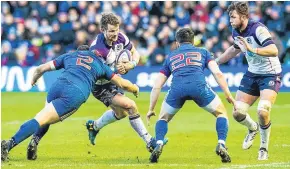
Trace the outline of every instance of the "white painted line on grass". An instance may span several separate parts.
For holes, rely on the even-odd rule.
[[[290,162],[283,162],[279,163],[275,163],[261,164],[243,165],[232,165],[228,167],[223,167],[218,169],[236,169],[234,168],[239,169],[251,168],[264,167],[270,167],[277,168],[275,167],[284,168],[290,168]]]

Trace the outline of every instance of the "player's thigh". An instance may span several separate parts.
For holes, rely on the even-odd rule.
[[[35,121],[38,121],[39,125],[42,126],[48,124],[50,124],[55,123],[59,121],[59,116],[55,109],[55,108],[52,103],[47,103],[49,104],[46,104],[44,108],[37,114],[35,114],[37,115],[33,118],[37,120]]]
[[[120,107],[126,109],[133,109],[131,108],[137,109],[137,107],[135,101],[134,101],[131,99],[119,93],[113,97],[112,101],[112,105],[115,107]]]
[[[259,97],[260,96],[255,96],[244,92],[240,90],[238,90],[236,94],[235,100],[238,101],[245,103],[251,106]]]
[[[109,107],[112,103],[113,102],[113,98],[118,94],[123,94],[123,93],[116,85],[109,83],[108,84],[102,85],[96,85],[96,83],[93,87],[92,93],[95,98],[102,102],[105,106]]]
[[[281,75],[279,74],[277,75],[275,75],[267,77],[263,77],[259,78],[261,79],[259,84],[260,90],[260,100],[267,100],[271,102],[271,104],[274,104],[275,101],[281,85]]]
[[[181,87],[179,88],[171,88],[166,95],[164,100],[165,100],[166,103],[172,107],[176,109],[180,109],[184,104],[186,100],[183,96],[182,94],[182,90]]]
[[[260,100],[266,100],[271,102],[271,104],[274,104],[276,100],[277,96],[277,92],[273,91],[275,90],[267,89],[263,89],[265,90],[260,91]]]
[[[243,77],[240,84],[239,88],[236,95],[236,99],[237,101],[241,101],[246,103],[250,105],[252,105],[260,95],[260,91],[259,87],[258,82],[259,79],[249,72],[246,72]]]
[[[168,122],[169,122],[180,109],[181,108],[175,108],[170,105],[165,101],[163,101],[160,112],[159,116],[159,120],[164,120]]]
[[[64,83],[60,84],[62,87],[61,91],[60,89],[59,91],[58,88],[52,88],[56,90],[50,90],[48,94],[53,96],[55,92],[56,94],[57,92],[56,96],[53,97],[53,100],[49,100],[48,98],[49,105],[51,103],[54,107],[59,117],[59,120],[62,121],[74,113],[86,100],[87,99],[79,88],[69,83]]]
[[[213,92],[212,96],[211,98],[213,97],[213,99],[205,99],[206,100],[202,102],[206,104],[204,107],[204,104],[199,104],[199,106],[216,117],[221,117],[219,116],[227,117],[227,114],[226,109],[224,105],[218,95]]]

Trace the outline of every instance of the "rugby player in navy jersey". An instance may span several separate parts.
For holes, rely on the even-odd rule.
[[[237,109],[233,111],[233,115],[236,121],[248,128],[248,133],[243,142],[242,148],[246,150],[252,146],[256,134],[260,131],[260,147],[258,153],[258,160],[268,160],[268,151],[271,126],[270,114],[271,108],[275,101],[281,84],[281,74],[282,70],[278,55],[278,50],[272,39],[271,35],[266,26],[259,22],[256,22],[249,19],[249,8],[247,2],[232,2],[228,9],[231,24],[233,29],[232,34],[235,43],[219,57],[215,60],[220,64],[224,63],[236,56],[242,51],[245,55],[249,66],[247,71],[243,77],[239,88],[236,94],[236,103]],[[258,98],[260,98],[257,109],[259,123],[256,122],[248,115],[249,107],[255,103]]]

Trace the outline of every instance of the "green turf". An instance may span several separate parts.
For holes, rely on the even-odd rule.
[[[30,161],[26,160],[26,148],[28,140],[23,142],[10,152],[10,161],[1,164],[3,169],[28,168],[34,169],[49,168],[67,169],[118,168],[126,169],[131,168],[135,169],[144,168],[241,168],[290,168],[290,124],[289,116],[290,110],[289,93],[280,93],[271,113],[272,123],[272,129],[270,147],[270,157],[268,161],[261,162],[257,160],[257,154],[259,146],[259,134],[252,148],[246,151],[242,150],[241,145],[246,132],[246,129],[234,121],[231,115],[231,106],[225,103],[230,116],[230,125],[227,143],[232,160],[232,164],[222,164],[219,157],[214,152],[217,140],[215,129],[215,119],[212,115],[197,107],[193,102],[187,102],[183,108],[169,124],[169,130],[168,134],[169,142],[165,147],[162,155],[158,164],[149,164],[149,155],[143,142],[132,129],[127,118],[105,127],[98,136],[96,146],[90,145],[84,125],[87,119],[95,119],[101,115],[107,108],[92,97],[72,116],[63,122],[53,125],[48,133],[40,143],[38,157],[37,161]],[[8,139],[15,133],[23,122],[34,117],[35,114],[43,107],[46,95],[46,93],[2,93],[2,139]],[[139,98],[135,99],[141,113],[143,121],[149,105],[149,93],[141,93]],[[151,125],[148,129],[154,135],[154,128],[157,117],[153,117]],[[250,113],[256,121],[256,104],[250,109]],[[159,111],[161,102],[164,97],[164,92],[160,98],[156,110]],[[132,98],[131,94],[127,95]]]

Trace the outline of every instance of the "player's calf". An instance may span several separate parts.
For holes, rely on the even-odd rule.
[[[259,104],[258,105],[258,112],[260,124],[260,133],[261,137],[260,150],[263,149],[267,150],[268,152],[269,140],[271,129],[270,113],[272,104],[271,103],[270,101],[266,100],[260,100]]]
[[[259,130],[259,127],[257,123],[251,119],[251,118],[248,113],[248,108],[249,110],[250,105],[244,102],[240,101],[236,101],[236,108],[233,112],[233,116],[236,121],[245,126],[248,128],[248,132],[243,142],[242,147],[244,150],[249,149],[252,145],[257,134]]]

